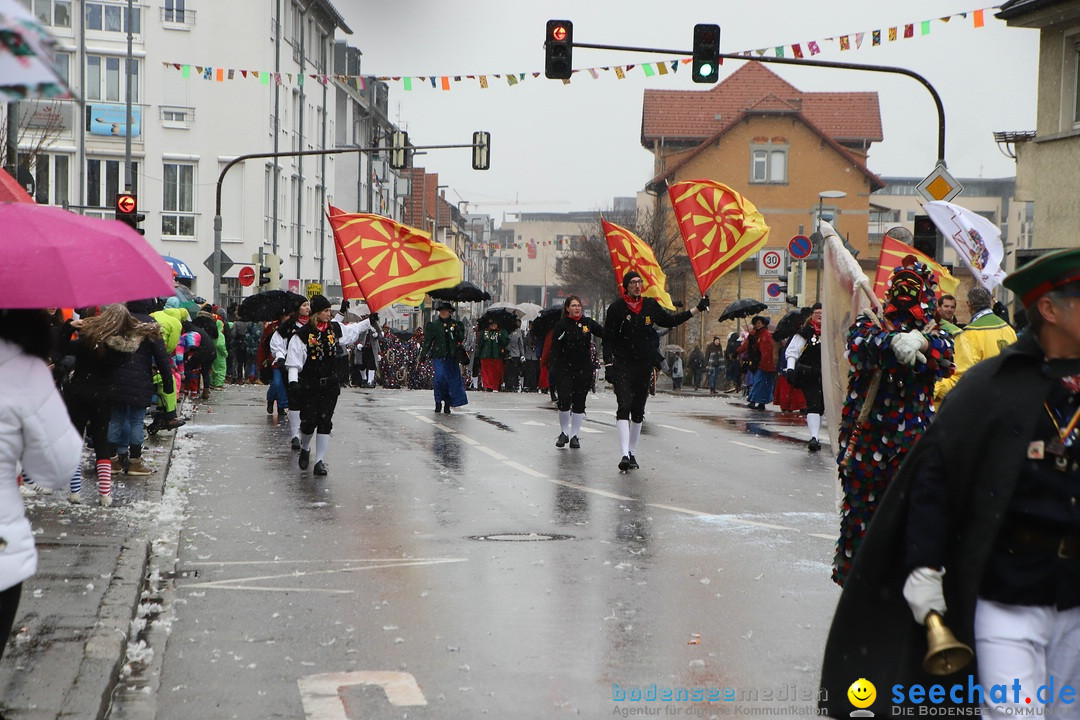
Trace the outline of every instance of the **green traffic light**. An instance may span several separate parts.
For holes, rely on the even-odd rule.
[[[709,63],[704,63],[699,66],[698,70],[700,76],[704,77],[708,77],[712,75],[715,69]]]

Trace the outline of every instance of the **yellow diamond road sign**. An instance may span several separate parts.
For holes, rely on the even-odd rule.
[[[963,188],[962,184],[950,175],[943,165],[938,165],[931,174],[926,177],[916,188],[920,195],[928,201],[949,201],[962,192]]]

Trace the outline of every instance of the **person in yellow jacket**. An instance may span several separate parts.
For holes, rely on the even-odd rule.
[[[954,355],[955,371],[952,376],[939,380],[935,386],[934,397],[935,403],[940,403],[968,369],[980,361],[997,355],[1006,347],[1016,342],[1017,336],[1013,328],[991,311],[992,298],[990,292],[981,286],[975,286],[968,292],[967,299],[971,320],[955,338]]]
[[[175,298],[170,298],[171,304],[167,301],[165,308],[151,313],[151,317],[161,326],[162,339],[168,352],[173,355],[182,333],[182,321],[188,317],[187,310],[180,308]],[[183,380],[182,375],[174,369],[173,393],[166,394],[159,389],[162,399],[160,406],[162,412],[160,416],[156,413],[150,427],[153,433],[163,429],[170,429],[184,425],[184,421],[177,419],[177,400],[179,389]]]

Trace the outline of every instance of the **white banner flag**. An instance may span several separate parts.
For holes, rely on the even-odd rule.
[[[1005,272],[1000,268],[1004,255],[1003,245],[1000,239],[1000,229],[984,217],[953,203],[932,200],[924,205],[924,209],[980,285],[992,292],[1005,279]]]

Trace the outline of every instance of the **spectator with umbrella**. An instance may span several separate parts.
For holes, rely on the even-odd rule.
[[[467,362],[463,345],[465,339],[465,326],[461,321],[451,317],[455,307],[447,301],[437,306],[438,317],[427,323],[419,356],[421,362],[429,357],[433,362],[435,411],[449,414],[452,407],[461,407],[469,403],[458,364]]]
[[[499,327],[498,320],[494,317],[488,317],[479,339],[479,355],[481,363],[481,383],[485,391],[492,392],[499,392],[502,383],[504,372],[504,354],[509,342],[508,332]]]
[[[564,302],[564,313],[552,329],[550,355],[556,367],[557,391],[557,402],[561,431],[556,441],[556,447],[561,448],[567,445],[574,449],[580,448],[579,433],[585,414],[586,399],[593,382],[595,371],[591,352],[595,338],[603,338],[603,328],[594,320],[585,316],[580,298],[576,296],[569,296]]]

